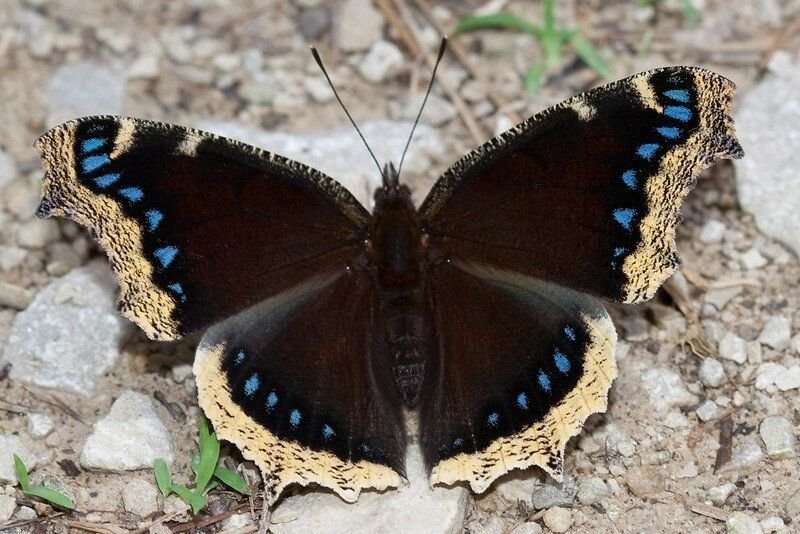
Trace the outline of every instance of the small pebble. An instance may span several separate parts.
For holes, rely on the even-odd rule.
[[[664,476],[660,473],[655,472],[652,468],[640,467],[633,467],[628,472],[625,478],[625,482],[632,494],[638,497],[641,497],[658,493],[664,490],[665,486]]]
[[[21,223],[17,229],[17,244],[23,247],[31,249],[44,248],[48,243],[59,240],[60,234],[57,223],[53,220],[48,220],[32,219],[25,222]]]
[[[12,517],[16,508],[16,500],[13,496],[0,494],[0,523],[7,521]]]
[[[696,413],[699,419],[704,422],[715,420],[719,417],[719,409],[716,403],[710,400],[706,400],[697,408]]]
[[[731,460],[720,468],[721,473],[743,469],[747,469],[755,466],[764,460],[764,452],[756,441],[754,437],[748,436],[738,446],[734,444]]]
[[[569,510],[559,507],[552,507],[545,512],[543,519],[544,524],[554,533],[561,533],[565,532],[571,528],[573,521],[572,515]]]
[[[641,378],[641,386],[647,394],[650,402],[657,411],[661,412],[665,412],[674,407],[682,406],[692,404],[697,401],[696,396],[688,391],[684,385],[679,375],[672,370],[660,368],[651,368],[642,373]]]
[[[781,316],[773,316],[768,319],[763,328],[758,338],[759,342],[778,351],[782,351],[788,348],[791,340],[791,322],[790,318]]]
[[[524,523],[520,524],[509,533],[512,534],[543,534],[543,530],[541,526],[537,523],[533,521],[529,521]]]
[[[34,519],[38,516],[36,512],[33,508],[26,506],[20,506],[15,515],[15,519],[22,521],[29,521]]]
[[[174,382],[179,384],[184,382],[188,378],[192,376],[193,372],[191,364],[179,364],[171,367],[171,376]]]
[[[786,372],[779,375],[775,378],[775,384],[780,391],[787,391],[800,388],[800,365],[794,365],[786,370]]]
[[[757,367],[756,374],[755,388],[758,390],[764,390],[771,386],[773,386],[778,378],[784,375],[787,371],[785,366],[772,362],[766,362]]]
[[[695,463],[696,462],[690,462],[684,466],[679,470],[675,474],[675,478],[692,478],[696,477],[699,473],[699,469]]]
[[[762,534],[763,532],[757,520],[744,512],[736,511],[731,514],[726,522],[726,534]]]
[[[363,78],[372,83],[382,83],[396,75],[399,71],[405,62],[405,58],[397,46],[387,41],[380,40],[374,43],[365,57],[359,67],[359,72]]]
[[[143,518],[147,518],[158,511],[158,489],[151,483],[141,479],[136,479],[127,484],[122,491],[122,498],[124,509],[128,512],[135,514]]]
[[[739,364],[744,364],[747,360],[747,352],[746,341],[732,332],[727,332],[720,342],[719,347],[719,357],[726,359],[731,360]]]
[[[748,363],[755,365],[760,365],[763,361],[763,353],[761,348],[761,344],[757,341],[747,341],[747,347]]]
[[[41,439],[46,437],[53,431],[54,423],[51,417],[47,415],[39,413],[31,413],[27,415],[28,421],[28,434],[35,439]]]
[[[724,505],[728,498],[736,491],[737,487],[734,483],[726,483],[719,486],[710,488],[707,493],[707,499],[712,502],[715,506],[720,506]]]
[[[563,482],[559,483],[548,477],[544,485],[533,493],[531,500],[534,509],[539,510],[556,506],[571,506],[577,492],[576,482],[574,478],[565,473]]]
[[[784,509],[788,517],[796,520],[800,519],[800,490],[798,490],[788,499],[785,505]]]
[[[366,50],[381,37],[384,21],[383,17],[370,0],[346,0],[342,5],[338,6],[336,19],[337,23],[336,42],[343,52],[357,52]]]
[[[795,457],[795,439],[791,422],[787,418],[780,416],[770,416],[763,419],[759,427],[759,433],[765,445],[768,456],[774,460],[781,460]]]
[[[755,248],[751,248],[739,257],[739,263],[746,269],[759,269],[767,265],[770,262]]]
[[[11,245],[13,246],[0,245],[0,271],[7,272],[21,265],[27,254],[27,253],[24,249]]]
[[[727,228],[723,222],[715,219],[710,219],[702,227],[699,238],[701,242],[708,244],[718,243],[722,241],[725,232]]]
[[[18,310],[24,310],[31,304],[34,298],[34,294],[30,291],[26,289],[6,282],[0,281],[0,307],[6,307]]]
[[[769,534],[781,531],[786,528],[783,519],[777,516],[770,516],[765,518],[760,521],[760,525],[762,529],[765,534]]]
[[[601,501],[609,495],[609,491],[608,487],[604,481],[597,477],[591,477],[581,483],[577,494],[577,498],[583,505],[590,505]]]
[[[703,360],[699,368],[698,375],[700,380],[705,386],[713,388],[721,386],[726,380],[726,376],[725,371],[721,363],[717,360],[710,357],[703,358]]]

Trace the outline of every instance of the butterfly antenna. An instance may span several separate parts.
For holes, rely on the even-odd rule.
[[[383,171],[376,157],[358,126],[342,101],[330,77],[323,64],[318,52],[314,46],[311,46],[310,49],[314,59],[324,75],[336,98],[348,118],[360,137],[376,165],[382,178],[385,179]]]
[[[442,59],[446,49],[447,41],[447,37],[443,36],[435,63],[433,69],[429,84],[426,91],[422,104],[416,117],[401,157],[397,173],[398,177],[400,176],[404,160],[414,134],[416,128],[431,91],[439,64]]]

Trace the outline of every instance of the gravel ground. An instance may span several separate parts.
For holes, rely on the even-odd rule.
[[[306,48],[316,43],[352,114],[363,123],[380,159],[396,159],[425,87],[440,33],[433,22],[450,31],[458,19],[482,7],[478,2],[443,2],[423,16],[417,1],[321,0],[265,1],[195,0],[183,2],[3,0],[0,11],[0,365],[0,451],[17,451],[32,471],[33,481],[60,488],[76,500],[77,512],[64,515],[21,494],[8,458],[0,458],[0,526],[16,532],[122,532],[141,528],[159,533],[191,525],[199,531],[254,531],[258,520],[246,498],[215,490],[204,515],[193,519],[178,499],[158,497],[150,468],[155,457],[171,459],[175,480],[188,483],[198,410],[190,364],[197,339],[171,344],[154,343],[113,314],[114,285],[104,259],[86,234],[70,222],[34,219],[41,170],[31,142],[49,127],[80,114],[116,113],[215,129],[313,164],[339,178],[367,204],[375,173]],[[558,24],[580,28],[611,63],[615,77],[666,64],[693,64],[713,69],[737,81],[737,124],[748,159],[735,167],[727,161],[706,172],[686,202],[677,241],[686,267],[649,305],[610,308],[621,336],[617,355],[620,369],[607,414],[590,418],[583,433],[567,447],[565,484],[557,485],[536,470],[512,475],[478,498],[460,488],[432,491],[416,483],[407,490],[431,506],[418,508],[391,493],[369,495],[352,508],[328,495],[308,491],[285,499],[272,514],[274,532],[356,532],[376,529],[375,516],[387,520],[385,531],[521,533],[552,532],[800,532],[800,482],[796,444],[800,419],[800,230],[792,206],[800,206],[796,146],[800,136],[800,63],[796,58],[800,5],[793,0],[695,1],[701,19],[694,24],[678,0],[605,2],[557,1]],[[417,201],[451,161],[514,121],[602,81],[567,50],[536,96],[526,95],[522,79],[541,51],[531,36],[511,32],[483,31],[456,37],[478,76],[448,54],[406,170]],[[541,19],[541,3],[494,0],[483,8],[508,10],[536,22]],[[224,449],[225,463],[254,475],[235,450]],[[411,23],[411,43],[399,29]]]

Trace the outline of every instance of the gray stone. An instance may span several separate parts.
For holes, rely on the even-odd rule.
[[[798,490],[788,499],[784,507],[787,516],[793,519],[800,519],[800,490]]]
[[[197,127],[257,146],[268,147],[271,151],[312,166],[334,178],[348,189],[366,207],[371,207],[374,190],[380,186],[380,177],[371,158],[351,128],[340,128],[302,136],[271,132],[243,127],[237,123],[201,122]],[[444,156],[444,147],[438,132],[421,123],[417,128],[403,167],[403,182],[410,184],[421,177],[426,177],[432,161]],[[411,123],[391,121],[364,122],[360,127],[380,162],[397,162],[411,129]]]
[[[785,366],[772,362],[766,362],[757,367],[756,374],[755,388],[758,390],[764,390],[771,386],[773,386],[778,378],[784,375],[787,371]]]
[[[38,456],[21,441],[17,436],[0,434],[0,484],[10,483],[15,486],[18,482],[14,466],[13,454],[17,454],[30,472],[38,463]]]
[[[625,476],[625,482],[632,494],[638,497],[642,497],[659,493],[664,490],[665,486],[664,475],[650,467],[632,467]]]
[[[7,521],[12,517],[16,508],[16,500],[13,496],[0,494],[0,523]]]
[[[116,285],[105,263],[97,262],[75,270],[62,278],[52,282],[40,291],[30,305],[16,316],[10,332],[1,363],[12,363],[10,377],[38,385],[86,395],[92,394],[96,383],[116,361],[120,352],[120,345],[131,330],[129,323],[115,314],[113,294]]]
[[[761,345],[758,341],[748,341],[747,345],[748,363],[755,365],[760,365],[763,361],[763,354],[762,350]]]
[[[172,463],[174,457],[170,435],[159,418],[150,399],[142,394],[127,390],[113,404],[108,415],[94,425],[80,455],[80,463],[84,468],[108,471],[129,471],[139,469],[150,469],[157,458],[163,458],[168,464]]]
[[[743,286],[738,285],[724,288],[714,289],[707,292],[704,297],[704,302],[713,305],[718,310],[722,310],[728,302],[743,292]]]
[[[699,238],[701,242],[708,244],[718,243],[722,241],[725,232],[727,228],[724,222],[714,219],[710,219],[702,227]]]
[[[49,435],[53,431],[54,425],[53,419],[48,415],[40,413],[31,413],[27,415],[28,422],[27,429],[30,436],[35,439],[41,439]]]
[[[695,403],[697,399],[696,396],[688,391],[683,384],[679,375],[671,370],[660,368],[654,368],[646,370],[642,375],[642,387],[647,393],[650,402],[657,411],[662,412],[667,412],[671,408]]]
[[[756,519],[743,512],[738,511],[731,513],[726,522],[726,534],[763,534],[761,527]]]
[[[800,108],[797,104],[796,96],[800,90],[800,61],[787,52],[779,51],[773,55],[768,67],[770,72],[754,87],[750,88],[740,101],[736,117],[737,135],[748,156],[735,162],[738,170],[736,176],[738,197],[743,208],[754,215],[755,223],[761,231],[784,242],[800,257],[800,220],[797,216],[796,208],[800,203],[800,182],[797,178],[796,169],[800,167],[800,152],[796,149],[800,142],[800,130],[796,127],[800,122]]]
[[[759,335],[758,340],[761,343],[776,350],[781,351],[786,350],[789,346],[791,338],[791,318],[780,316],[773,316],[768,319]]]
[[[510,505],[514,505],[518,503],[523,503],[530,508],[533,507],[533,493],[542,485],[536,474],[529,471],[517,471],[498,480],[494,487],[494,492],[502,499]]]
[[[533,493],[531,500],[534,509],[539,510],[558,506],[567,507],[571,506],[577,493],[577,488],[576,481],[570,474],[564,474],[563,482],[559,483],[552,478],[548,477],[544,485]]]
[[[0,192],[10,183],[16,179],[16,164],[12,158],[7,152],[0,148]]]
[[[50,220],[31,219],[20,224],[17,228],[17,244],[25,248],[34,249],[43,248],[49,243],[54,241],[60,238],[60,233],[56,221]]]
[[[569,530],[573,524],[573,520],[571,512],[565,508],[557,507],[553,507],[546,511],[543,517],[544,524],[554,533],[563,533]]]
[[[739,364],[745,363],[747,359],[747,352],[746,341],[732,332],[727,332],[720,342],[719,347],[719,357],[733,361]]]
[[[752,248],[740,255],[739,262],[744,269],[759,269],[767,265],[769,262],[756,248]]]
[[[782,518],[775,516],[769,516],[769,517],[762,519],[759,523],[762,529],[765,534],[769,534],[783,531],[785,528],[785,524]]]
[[[462,486],[430,488],[419,446],[411,445],[406,463],[409,486],[383,493],[369,491],[363,492],[356,503],[348,504],[332,494],[312,491],[284,499],[272,512],[270,530],[276,534],[287,534],[312,532],[316,534],[339,533],[381,532],[386,534],[411,532],[436,534],[461,532],[469,494]]]
[[[719,409],[716,403],[710,400],[706,400],[697,408],[696,413],[699,419],[704,422],[715,420],[719,417]]]
[[[61,241],[49,244],[46,249],[47,251],[48,261],[46,267],[46,271],[52,276],[63,276],[73,269],[82,265],[82,259],[80,255],[71,244]]]
[[[22,178],[9,183],[2,191],[2,197],[0,197],[5,205],[7,211],[21,221],[32,220],[40,199],[39,185],[28,179]]]
[[[303,10],[299,15],[297,19],[297,26],[300,33],[306,41],[318,41],[330,27],[331,23],[331,13],[329,8],[325,6],[316,6]]]
[[[715,506],[720,506],[724,505],[728,498],[736,491],[737,487],[734,483],[726,483],[719,486],[713,487],[708,490],[707,497]]]
[[[393,44],[383,40],[379,40],[373,44],[369,51],[359,66],[359,72],[363,78],[372,83],[381,83],[397,74],[405,62],[405,59],[400,49]]]
[[[721,386],[726,380],[726,376],[725,371],[721,363],[717,360],[710,357],[703,358],[703,360],[699,368],[698,375],[700,380],[705,386],[715,388]]]
[[[755,466],[762,462],[764,458],[764,454],[761,448],[757,442],[755,436],[748,436],[738,445],[734,444],[731,460],[720,468],[718,472],[722,473],[739,470],[746,470]]]
[[[345,0],[337,10],[336,44],[344,52],[357,52],[366,50],[381,37],[384,21],[383,17],[370,0]]]
[[[591,477],[582,482],[577,493],[577,497],[578,501],[585,505],[592,505],[600,501],[609,496],[610,493],[608,487],[604,481],[597,477]]]
[[[455,107],[447,100],[431,92],[428,98],[425,108],[420,118],[420,122],[431,126],[438,127],[443,125],[455,118],[457,113]],[[413,122],[417,115],[424,99],[424,92],[420,91],[409,98],[403,105],[400,112],[400,118]]]
[[[146,518],[158,512],[158,490],[152,483],[140,479],[136,479],[127,484],[122,491],[122,498],[123,506],[126,511],[137,515],[142,518]]]
[[[154,79],[158,77],[160,73],[160,59],[158,55],[149,53],[138,57],[128,65],[127,72],[128,79]]]
[[[763,419],[759,427],[759,433],[765,445],[768,456],[774,460],[781,460],[795,457],[795,439],[791,423],[787,418],[780,416],[770,416]]]
[[[775,377],[775,384],[780,391],[787,391],[800,388],[800,365],[795,365],[785,370],[787,371]]]
[[[183,383],[187,378],[191,377],[193,373],[191,364],[177,364],[171,368],[171,376],[173,380],[177,383]]]
[[[26,506],[20,506],[16,513],[14,517],[17,520],[23,521],[27,521],[35,519],[38,515],[34,509],[30,507]]]
[[[115,70],[102,65],[89,62],[77,62],[64,65],[57,69],[50,80],[47,89],[50,113],[47,123],[54,125],[71,118],[90,115],[109,114],[122,114],[125,91],[125,76]]]
[[[0,307],[8,307],[17,310],[24,310],[32,303],[34,296],[32,292],[24,288],[2,281],[0,281]]]
[[[0,271],[7,272],[21,265],[27,253],[24,249],[18,247],[13,245],[8,246],[0,245]]]

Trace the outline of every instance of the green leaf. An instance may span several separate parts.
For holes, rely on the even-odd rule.
[[[200,457],[198,453],[193,453],[191,457],[190,464],[191,469],[195,473],[195,477],[197,477],[200,465]]]
[[[202,452],[204,445],[209,439],[210,435],[210,430],[209,426],[208,421],[202,413],[198,419],[199,433],[199,445]]]
[[[30,496],[38,497],[60,508],[70,510],[74,510],[75,506],[69,497],[55,490],[41,486],[30,486],[27,490],[23,490],[23,493]]]
[[[205,506],[207,502],[206,496],[202,493],[196,491],[190,493],[190,499],[188,503],[191,507],[194,515],[197,515]]]
[[[545,32],[554,32],[555,28],[555,19],[554,4],[554,0],[544,0],[544,28]]]
[[[187,504],[191,505],[192,495],[193,492],[188,488],[186,486],[173,484],[170,489],[176,494]]]
[[[532,65],[526,73],[525,84],[526,90],[530,93],[535,93],[539,90],[541,83],[541,79],[545,70],[545,66],[544,62],[537,62]]]
[[[598,74],[607,80],[612,77],[612,72],[610,67],[597,50],[585,37],[579,33],[574,33],[570,41],[578,57]]]
[[[13,454],[16,475],[19,482],[21,488],[24,492],[28,490],[29,484],[27,469],[20,457],[16,454]]]
[[[220,448],[220,444],[214,433],[210,433],[204,443],[201,442],[200,459],[200,464],[196,474],[197,478],[196,483],[197,492],[203,492],[212,478],[217,465]]]
[[[227,486],[241,494],[250,495],[251,491],[245,480],[235,471],[224,467],[217,467],[213,476],[219,480]]]
[[[492,14],[467,17],[459,21],[453,33],[454,36],[468,31],[479,29],[489,29],[493,28],[502,29],[511,29],[529,33],[538,37],[542,34],[542,28],[520,18],[513,14],[504,12],[501,12]]]
[[[155,460],[154,469],[155,478],[160,491],[164,497],[168,497],[172,493],[171,484],[171,476],[166,462],[163,459],[159,458]]]

